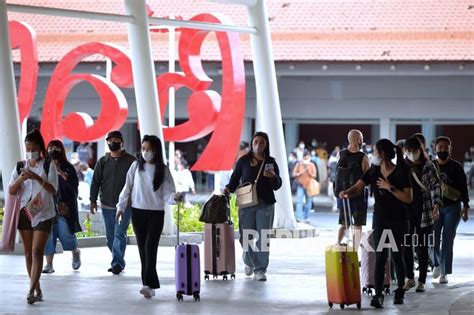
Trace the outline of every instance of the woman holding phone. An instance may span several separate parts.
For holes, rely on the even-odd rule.
[[[272,230],[273,224],[275,197],[273,192],[277,190],[282,186],[282,181],[279,175],[279,168],[274,158],[270,156],[269,136],[263,132],[258,132],[252,137],[250,152],[243,156],[237,161],[229,182],[224,191],[226,195],[236,191],[240,183],[253,182],[257,179],[257,188],[258,204],[254,206],[243,209],[239,209],[239,216],[240,242],[244,250],[243,255],[243,259],[245,266],[245,274],[250,277],[255,273],[254,279],[258,281],[266,281],[266,273],[269,262],[269,250],[261,247],[262,231]],[[247,239],[243,239],[244,231],[256,231],[259,237],[256,243],[257,251],[253,251],[249,243],[251,240],[251,234]]]

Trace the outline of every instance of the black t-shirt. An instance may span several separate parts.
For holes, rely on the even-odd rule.
[[[377,185],[377,180],[381,177],[383,177],[380,170],[380,166],[372,165],[370,169],[362,176],[361,180],[365,182],[367,185],[371,184],[374,192],[375,203],[374,207],[373,228],[377,228],[383,226],[390,225],[391,222],[398,222],[407,220],[407,212],[406,205],[392,194],[390,191],[383,189],[379,189]],[[394,171],[388,176],[388,180],[396,189],[401,190],[412,187],[410,177],[407,169],[402,167],[396,167]]]
[[[414,179],[410,173],[410,178],[412,183],[413,195],[413,202],[408,206],[409,212],[409,216],[414,217],[421,217],[423,209],[423,193],[422,189],[418,183]],[[422,181],[422,174],[425,163],[417,164],[412,163],[409,161],[405,161],[415,172],[421,183]]]
[[[439,168],[440,177],[443,183],[447,184],[460,191],[461,195],[457,201],[454,201],[447,198],[443,198],[443,205],[444,207],[456,204],[463,202],[464,206],[468,206],[469,202],[469,198],[467,186],[467,180],[462,165],[457,161],[450,159],[447,164],[443,165],[436,163]]]

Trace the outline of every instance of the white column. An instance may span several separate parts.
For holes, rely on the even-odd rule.
[[[22,159],[22,141],[16,90],[13,67],[8,24],[8,19],[6,7],[6,0],[0,0],[0,93],[0,147],[3,148],[2,155],[1,167],[3,182],[3,191],[7,194],[11,173],[17,162]]]
[[[175,30],[174,26],[167,29],[169,30],[168,37],[168,47],[169,61],[168,59],[169,65],[169,73],[175,73]],[[170,87],[169,92],[169,109],[168,113],[169,117],[169,121],[168,126],[171,127],[175,127],[175,89],[172,87]],[[168,164],[170,169],[173,170],[175,169],[175,161],[174,157],[175,153],[175,143],[171,141],[169,143],[169,147],[168,151],[169,155]],[[174,18],[173,16],[169,18]]]
[[[250,37],[252,49],[253,63],[255,76],[257,100],[257,126],[269,134],[271,152],[275,157],[280,169],[280,173],[283,183],[282,187],[276,192],[277,203],[275,209],[274,227],[281,228],[296,228],[296,222],[294,217],[293,206],[287,163],[287,157],[283,131],[280,105],[273,54],[271,44],[271,38],[268,23],[268,17],[264,0],[257,0],[255,6],[247,7],[250,25],[258,30],[257,34]]]
[[[128,34],[130,46],[132,62],[132,70],[134,83],[137,111],[140,124],[140,131],[142,136],[146,134],[159,136],[163,143],[163,134],[160,113],[158,103],[158,95],[156,83],[154,63],[151,48],[151,43],[148,24],[145,0],[125,0],[125,4],[126,12],[135,18],[135,23],[128,23]],[[165,153],[163,144],[163,155]]]

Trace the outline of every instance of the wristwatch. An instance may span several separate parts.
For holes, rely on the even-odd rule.
[[[389,189],[390,192],[393,193],[397,190],[396,189],[394,186],[390,186]]]

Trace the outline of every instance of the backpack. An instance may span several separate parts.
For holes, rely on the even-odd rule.
[[[363,159],[365,155],[364,152],[350,153],[347,149],[340,151],[340,156],[339,160],[337,164],[335,180],[334,185],[335,196],[338,197],[340,192],[348,189],[354,185],[363,175],[362,164]]]
[[[216,195],[214,194],[203,206],[201,215],[199,219],[201,222],[217,224],[226,222],[229,220],[230,212],[229,198],[224,195]]]

